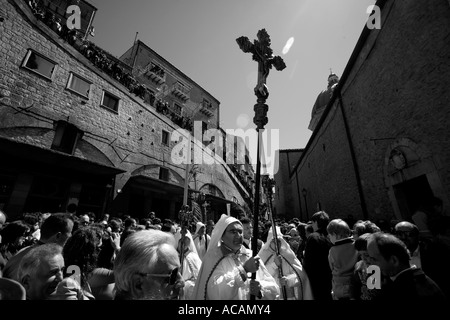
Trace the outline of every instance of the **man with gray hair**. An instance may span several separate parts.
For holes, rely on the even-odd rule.
[[[419,268],[414,265],[410,265],[410,256],[405,243],[393,235],[381,232],[376,232],[368,238],[367,250],[370,263],[379,266],[382,275],[386,276],[388,281],[386,285],[382,286],[381,290],[380,298],[387,301],[396,301],[401,300],[413,302],[418,300],[445,301],[445,296],[437,284],[430,278]]]
[[[19,281],[26,290],[26,300],[47,300],[55,290],[59,282],[63,280],[64,260],[62,253],[62,248],[60,245],[53,243],[49,243],[32,248],[21,260],[18,271],[18,277]]]
[[[180,264],[178,253],[175,246],[175,240],[172,234],[158,230],[143,230],[129,235],[120,250],[114,262],[115,287],[116,291],[115,300],[169,300],[178,299],[180,292],[184,285],[179,272]]]
[[[74,223],[71,216],[65,213],[54,213],[44,221],[41,227],[41,239],[35,244],[24,248],[13,256],[10,259],[6,264],[3,271],[3,277],[19,281],[17,274],[20,262],[25,255],[32,249],[45,243],[55,243],[63,247],[69,237],[71,236]]]

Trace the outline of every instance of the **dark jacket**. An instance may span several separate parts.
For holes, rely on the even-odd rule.
[[[258,253],[261,249],[264,244],[263,240],[257,239],[257,247],[256,254],[258,254]],[[246,242],[244,240],[243,244],[245,248],[250,249]],[[254,240],[250,239],[250,243]]]
[[[413,268],[415,269],[410,269],[402,273],[393,281],[386,284],[383,290],[381,298],[388,301],[405,300],[411,301],[412,300],[418,300],[441,301],[445,301],[446,299],[445,295],[434,281],[430,278],[419,268]]]
[[[332,300],[331,292],[332,276],[328,259],[329,250],[332,245],[327,236],[325,230],[318,230],[309,236],[305,247],[304,260],[304,267],[310,281],[315,301],[316,300]]]
[[[436,237],[431,241],[421,241],[419,244],[420,248],[421,268],[425,273],[429,277],[437,284],[447,297],[449,300],[450,296],[450,272],[447,270],[450,265],[450,242],[444,238]]]

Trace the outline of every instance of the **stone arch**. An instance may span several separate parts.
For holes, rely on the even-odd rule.
[[[44,127],[28,126],[16,126],[12,127],[6,127],[0,129],[0,135],[7,138],[17,141],[26,143],[37,146],[46,148],[50,148],[51,146],[54,135],[54,131],[53,128]]]
[[[225,197],[222,191],[215,185],[210,183],[206,183],[198,190],[206,194],[209,194],[220,197],[225,199]]]
[[[149,165],[144,165],[138,168],[131,172],[131,177],[140,175],[155,178],[159,173],[159,169],[160,167],[168,169],[171,177],[172,177],[180,184],[184,184],[184,179],[179,173],[172,169],[168,167],[159,165],[160,164],[147,164]]]
[[[11,139],[51,150],[53,140],[55,135],[55,129],[46,127],[24,126],[15,126],[17,127],[0,128],[0,135]],[[94,145],[83,138],[77,141],[76,146],[74,150],[73,155],[79,158],[85,159],[96,162],[96,163],[111,167],[115,167],[114,163],[110,159],[106,154]]]
[[[89,159],[95,159],[95,161],[104,165],[108,166],[115,167],[114,163],[111,161],[107,155],[94,145],[87,141],[83,139],[82,139],[77,142],[77,144],[74,153],[77,157],[78,156]]]
[[[384,164],[383,168],[385,184],[396,218],[402,220],[409,219],[414,210],[414,207],[418,205],[420,201],[427,197],[434,196],[441,198],[446,206],[448,202],[440,177],[439,172],[441,166],[439,160],[430,152],[426,146],[419,144],[408,138],[399,138],[394,141],[387,147],[384,158]]]

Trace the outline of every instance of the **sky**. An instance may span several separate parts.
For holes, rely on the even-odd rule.
[[[220,101],[220,126],[224,129],[252,129],[257,128],[253,121],[256,98],[253,91],[257,81],[257,63],[252,60],[251,54],[242,52],[235,40],[241,36],[246,36],[253,42],[259,30],[265,28],[270,36],[273,53],[282,57],[287,66],[280,72],[272,68],[267,79],[269,94],[267,101],[269,108],[266,128],[269,135],[275,130],[279,130],[279,149],[296,149],[305,147],[312,133],[308,128],[314,103],[319,93],[326,88],[330,69],[340,77],[346,66],[368,18],[367,8],[376,0],[125,0],[87,0],[98,8],[93,24],[95,28],[95,37],[89,39],[99,46],[118,57],[132,46],[137,32],[139,39],[180,70]]]

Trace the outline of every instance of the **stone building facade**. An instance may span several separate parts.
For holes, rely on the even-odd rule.
[[[381,8],[381,29],[369,29],[365,26],[352,55],[337,86],[299,160],[290,176],[292,184],[298,175],[301,189],[306,189],[306,205],[310,208],[319,206],[333,217],[374,220],[409,219],[422,200],[434,196],[442,198],[447,215],[449,211],[450,173],[450,131],[447,126],[450,121],[450,62],[450,4],[448,0],[425,1],[379,1],[375,4]],[[298,202],[293,201],[299,213]]]
[[[151,63],[155,58],[166,71],[167,85],[160,92],[149,75],[139,74],[141,69],[128,64],[125,55],[121,61],[89,42],[65,35],[41,19],[39,13],[24,0],[0,0],[0,50],[1,54],[0,79],[0,206],[12,219],[27,211],[41,211],[46,212],[65,211],[68,204],[77,203],[79,211],[92,211],[98,215],[107,212],[117,215],[129,214],[138,218],[150,211],[155,211],[158,217],[176,219],[183,200],[186,165],[172,162],[172,151],[177,142],[171,139],[172,132],[182,129],[193,134],[194,120],[204,121],[207,127],[202,129],[217,128],[219,121],[219,101],[160,56],[147,56],[154,51],[139,41],[137,46],[145,55],[135,60],[135,66]],[[251,198],[251,183],[238,178],[242,168],[226,164],[222,154],[218,154],[214,165],[198,165],[189,176],[189,187],[193,195],[203,193],[211,207],[208,217],[214,219],[226,210],[225,204],[231,204],[235,215],[243,213],[243,208]],[[194,139],[195,143],[204,151],[206,143]],[[181,115],[176,110],[175,101],[181,108]]]

